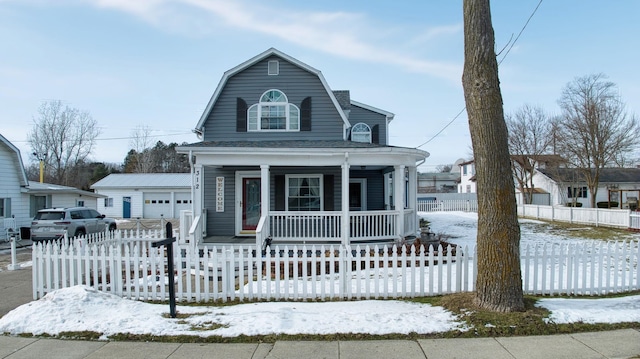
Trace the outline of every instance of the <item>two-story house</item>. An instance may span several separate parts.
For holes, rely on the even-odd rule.
[[[254,238],[259,246],[269,239],[276,243],[342,243],[401,240],[414,235],[418,227],[416,210],[417,168],[429,155],[426,151],[388,145],[389,123],[395,118],[392,113],[352,100],[349,91],[332,91],[320,71],[290,56],[271,48],[224,73],[194,130],[202,141],[178,147],[178,152],[188,154],[192,165],[193,217],[190,226],[190,239],[198,243],[226,239],[231,243],[241,243],[244,237]]]
[[[458,185],[458,193],[477,193],[476,180],[475,165],[474,160],[470,160],[459,164],[460,174],[460,181]]]

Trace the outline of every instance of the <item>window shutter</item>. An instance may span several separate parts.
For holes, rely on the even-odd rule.
[[[301,102],[300,111],[300,131],[311,131],[311,107],[312,109],[311,97],[307,97]]]
[[[275,211],[284,211],[286,207],[285,204],[286,191],[285,184],[285,175],[274,175],[275,187]]]
[[[324,211],[334,211],[334,175],[330,174],[325,174],[323,180],[324,192],[323,197],[324,195]]]
[[[379,138],[379,125],[376,125],[372,127],[372,134],[371,132],[372,139],[372,143],[377,144],[379,144],[380,143]]]
[[[247,132],[247,103],[241,98],[237,98],[237,109],[236,107],[237,115],[237,122],[236,131],[239,132]]]
[[[4,199],[5,203],[5,211],[4,215],[6,218],[10,218],[12,216],[11,199],[12,198],[6,198]]]

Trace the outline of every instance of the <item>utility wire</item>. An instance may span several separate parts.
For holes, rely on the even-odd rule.
[[[540,0],[535,8],[527,20],[514,40],[508,48],[505,54],[502,58],[498,63],[499,66],[505,59],[515,44],[522,34],[537,11],[541,4],[542,4],[543,0]],[[448,122],[443,128],[430,138],[426,141],[415,148],[417,149],[427,144],[441,134],[446,129],[466,110],[466,106],[459,111],[459,113],[454,116],[451,121]]]

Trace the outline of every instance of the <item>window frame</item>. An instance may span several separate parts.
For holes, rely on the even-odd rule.
[[[247,112],[247,132],[300,132],[300,114],[301,112],[299,107],[289,102],[288,98],[283,91],[274,88],[263,92],[259,99],[259,102],[248,107]],[[285,116],[264,116],[262,112],[271,113],[273,108],[280,108]],[[277,119],[282,119],[284,122],[284,128],[269,128],[273,123],[270,118]],[[270,101],[268,96],[277,91],[279,94],[275,101]],[[270,111],[266,112],[267,108]]]
[[[588,198],[588,188],[585,186],[568,186],[567,190],[568,198]]]
[[[267,65],[268,69],[267,74],[270,76],[274,76],[279,75],[279,61],[277,60],[269,60]]]
[[[321,174],[286,174],[285,177],[285,210],[299,212],[297,211],[306,212],[319,212],[323,211],[324,205],[324,186],[323,182],[324,176]],[[306,178],[309,179],[318,179],[318,196],[290,196],[290,180],[295,178],[296,179]],[[289,208],[289,204],[290,198],[311,198],[309,197],[317,198],[319,205],[317,210],[313,209],[300,209],[292,210]]]
[[[106,208],[110,207],[114,207],[113,198],[109,197],[108,198],[104,198],[104,207]]]
[[[351,134],[351,142],[368,143],[372,143],[372,133],[371,126],[363,122],[358,122],[352,127]],[[355,140],[354,138],[354,134],[367,137],[368,140],[362,139],[364,140]],[[366,128],[366,131],[356,131],[357,129],[364,128],[362,127]]]

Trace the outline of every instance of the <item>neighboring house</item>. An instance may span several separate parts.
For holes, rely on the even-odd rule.
[[[6,238],[7,228],[11,227],[15,230],[30,227],[32,219],[38,210],[46,208],[85,206],[96,210],[96,199],[104,196],[92,192],[80,190],[76,188],[52,184],[29,181],[25,172],[20,151],[0,134],[0,239]]]
[[[46,183],[41,183],[33,181],[29,181],[29,186],[27,190],[29,197],[29,214],[32,219],[38,210],[46,208],[85,207],[97,209],[96,201],[106,196],[89,191],[85,191],[72,187],[65,186]]]
[[[514,178],[516,199],[518,204],[523,204],[550,205],[551,201],[549,192],[541,188],[538,188],[534,182],[532,188],[532,180],[531,176],[535,173],[536,169],[549,169],[562,167],[566,167],[566,161],[560,156],[556,154],[542,154],[540,155],[511,155],[512,167]]]
[[[587,187],[578,170],[574,168],[541,168],[536,170],[533,180],[536,188],[541,188],[550,193],[551,205],[564,205],[568,203],[579,202],[584,207],[591,207],[590,194]],[[629,203],[633,209],[640,197],[640,168],[602,168],[600,176],[596,202],[617,201],[620,208],[629,208]]]
[[[388,145],[389,123],[395,118],[392,113],[350,99],[350,91],[332,91],[320,71],[292,57],[272,48],[225,72],[194,130],[202,142],[177,147],[179,153],[188,154],[193,164],[194,225],[202,228],[193,234],[199,243],[202,235],[221,238],[256,237],[256,244],[269,237],[276,243],[286,241],[349,243],[355,241],[398,240],[414,235],[418,227],[416,210],[417,168],[428,156],[426,151]]]
[[[91,188],[105,198],[97,200],[97,210],[101,213],[113,218],[144,218],[149,219],[170,218],[179,218],[181,210],[191,210],[191,173],[148,173],[146,174],[111,174],[92,185]]]
[[[25,195],[28,185],[29,185],[19,149],[10,142],[0,134],[0,239],[6,239],[8,228],[16,229],[30,225],[29,205],[28,196]]]
[[[473,160],[470,161],[459,163],[460,171],[460,181],[458,185],[458,193],[476,193],[477,191],[476,180],[475,165]]]
[[[422,173],[418,173],[418,193],[446,193],[457,192],[458,188],[458,184],[460,181],[461,175],[459,171],[453,172],[442,172]]]

